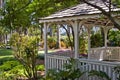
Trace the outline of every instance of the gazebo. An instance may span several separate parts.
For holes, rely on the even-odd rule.
[[[108,47],[107,44],[107,36],[108,30],[114,27],[111,21],[105,16],[99,10],[84,3],[80,4],[78,4],[78,5],[61,11],[57,12],[56,13],[44,18],[39,19],[39,23],[44,23],[44,41],[45,59],[45,66],[46,70],[55,68],[59,69],[63,69],[63,64],[66,63],[67,63],[68,56],[61,56],[57,55],[47,54],[48,53],[47,46],[47,28],[51,26],[50,25],[54,23],[59,26],[61,25],[59,24],[69,24],[73,27],[74,33],[74,38],[75,36],[74,43],[74,58],[77,59],[80,64],[79,65],[79,66],[83,71],[88,70],[88,71],[92,70],[96,70],[100,71],[100,70],[105,72],[114,80],[116,80],[116,76],[118,76],[112,71],[113,67],[120,64],[120,47]],[[79,58],[78,53],[79,47],[78,42],[79,44],[79,36],[78,38],[79,28],[82,26],[80,25],[85,25],[83,26],[87,29],[88,37],[88,58],[86,59]],[[91,43],[90,39],[91,33],[91,28],[95,26],[103,28],[104,36],[104,47],[95,48],[91,48]],[[100,1],[99,2],[93,1],[90,2],[94,4],[95,4],[103,8],[104,10],[109,11],[108,7]],[[120,9],[115,7],[116,6],[112,6],[112,12],[115,12],[120,11]],[[115,14],[113,13],[114,18],[115,18],[118,20],[120,20],[119,18],[120,18],[119,14]],[[112,61],[104,61],[102,60],[107,60],[105,59],[110,60]],[[93,79],[89,79],[92,80],[96,80],[95,78]],[[115,61],[117,62],[112,62]]]

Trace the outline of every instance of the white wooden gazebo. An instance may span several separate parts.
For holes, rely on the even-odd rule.
[[[66,56],[62,56],[47,54],[48,53],[47,46],[47,29],[51,24],[55,23],[56,25],[63,24],[69,24],[73,27],[74,31],[74,38],[75,36],[74,45],[74,58],[78,59],[79,63],[83,63],[82,65],[80,64],[80,69],[81,67],[83,71],[88,70],[88,71],[93,70],[100,70],[105,72],[114,80],[116,80],[116,76],[118,76],[112,71],[113,67],[120,64],[120,47],[108,47],[107,44],[107,36],[108,30],[114,27],[110,20],[102,14],[99,10],[88,5],[84,3],[83,4],[79,4],[76,6],[69,8],[68,9],[57,12],[56,13],[44,18],[41,18],[39,21],[39,23],[44,23],[44,41],[45,59],[45,64],[46,70],[49,69],[58,68],[56,69],[61,69],[63,68],[63,64],[67,62],[67,59],[70,58]],[[79,39],[78,35],[79,29],[81,26],[81,25],[85,25],[83,26],[87,29],[88,35],[88,59],[80,59],[78,55],[79,45],[78,46]],[[91,32],[91,28],[95,26],[102,27],[104,31],[104,47],[95,48],[91,48],[90,37]],[[92,3],[93,3],[101,7],[107,11],[108,11],[108,7],[106,7],[106,5],[101,2],[92,1]],[[115,12],[120,11],[120,9],[115,7],[116,6],[112,6],[112,11]],[[114,18],[116,18],[119,22],[120,15],[118,14],[113,14]],[[101,61],[105,59],[114,60],[116,60],[116,62]],[[98,80],[94,78],[93,78],[89,78],[89,80]],[[87,79],[83,79],[81,80],[85,80]]]

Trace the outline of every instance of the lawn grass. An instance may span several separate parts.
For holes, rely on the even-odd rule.
[[[14,51],[10,49],[6,49],[0,48],[0,65],[7,61],[15,60],[14,59],[13,52]]]
[[[15,60],[14,56],[13,55],[13,50],[11,49],[6,49],[0,48],[0,65],[7,61]],[[42,51],[38,51],[38,55],[37,58],[39,59],[43,59],[44,61],[44,50],[40,50]],[[55,52],[55,50],[48,50],[48,53]]]
[[[38,54],[44,54],[44,50],[40,50],[42,51],[38,51]],[[48,53],[55,52],[55,50],[48,50]]]
[[[0,49],[0,57],[3,56],[8,56],[12,55],[13,51],[14,50],[8,49]]]
[[[40,50],[42,51],[38,51],[38,54],[37,59],[41,59],[44,60],[44,50]],[[55,52],[55,50],[48,50],[48,53]]]
[[[8,58],[11,57],[9,58],[13,57],[12,53],[13,55],[13,50],[9,49],[4,49],[0,48],[0,59],[4,58]]]

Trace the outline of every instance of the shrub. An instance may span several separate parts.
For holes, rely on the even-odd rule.
[[[45,69],[44,65],[37,65],[36,68],[37,66],[37,70],[42,71],[46,70]]]
[[[72,38],[71,36],[69,41],[68,36],[67,38],[66,36],[64,39],[64,44],[65,42],[66,47],[73,47],[73,36]],[[70,43],[70,40],[72,41]]]
[[[32,36],[27,36],[19,35],[17,32],[15,35],[14,33],[12,37],[11,38],[11,44],[14,49],[14,55],[17,60],[21,63],[21,66],[22,64],[25,70],[25,73],[24,73],[29,80],[34,79],[35,80],[39,77],[37,75],[36,62],[36,58],[38,55],[38,48],[39,44],[38,46],[39,41],[40,41],[38,37]]]
[[[115,30],[117,31],[111,30],[110,30],[108,34],[108,38],[109,42],[108,45],[111,46],[120,46],[120,31]]]
[[[101,34],[99,33],[94,33],[96,34],[92,34],[91,39],[91,45],[92,49],[94,47],[102,47],[103,45],[103,39]]]
[[[47,40],[48,46],[50,49],[55,48],[56,48],[56,38],[54,37],[49,37]]]
[[[60,41],[60,43],[61,47],[66,48],[66,45],[64,41]]]
[[[87,40],[83,37],[79,37],[79,50],[81,54],[86,54],[87,52],[87,48],[86,43],[87,45]]]
[[[0,66],[0,73],[1,71],[0,76],[0,80],[16,80],[17,77],[21,75],[23,76],[24,71],[23,70],[23,66],[21,65],[20,64],[18,61],[6,61],[8,62],[4,62],[3,65]]]

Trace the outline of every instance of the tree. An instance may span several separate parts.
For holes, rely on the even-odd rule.
[[[28,21],[30,24],[29,20],[28,16],[29,16],[27,12],[23,9],[26,9],[24,7],[31,3],[30,0],[21,0],[23,1],[19,0],[5,0],[5,3],[2,9],[1,10],[1,15],[3,18],[1,20],[2,26],[9,28],[10,30],[14,30],[19,28],[22,27],[23,27],[28,25]]]
[[[24,32],[26,35],[28,27],[34,27],[32,26],[39,27],[41,30],[41,36],[43,32],[42,33],[42,29],[43,27],[38,26],[40,25],[38,21],[38,18],[47,16],[55,12],[56,11],[60,10],[64,8],[66,8],[73,5],[78,3],[78,1],[76,0],[72,1],[64,0],[4,0],[5,3],[2,9],[1,10],[1,14],[0,14],[2,17],[0,21],[1,23],[0,25],[4,27],[6,27],[10,29],[12,33],[13,30],[18,32],[20,33]],[[42,39],[42,36],[41,37]]]

